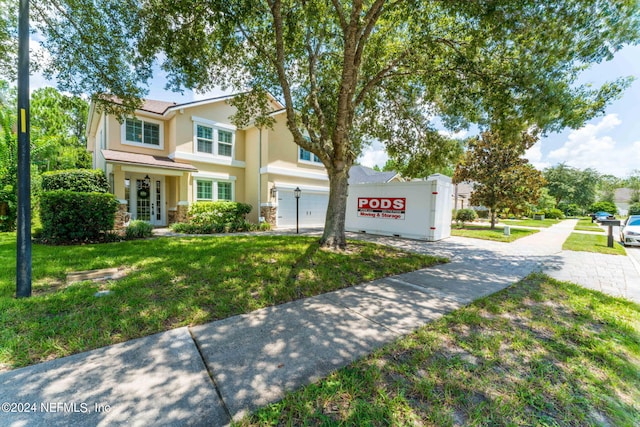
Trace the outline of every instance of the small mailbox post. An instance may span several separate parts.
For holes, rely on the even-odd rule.
[[[599,222],[603,225],[609,226],[608,227],[608,247],[612,247],[614,246],[613,241],[614,243],[613,236],[613,226],[620,226],[620,220],[602,220]]]

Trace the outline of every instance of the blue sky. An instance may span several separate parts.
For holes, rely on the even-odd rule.
[[[589,167],[597,170],[603,174],[609,174],[624,178],[634,170],[640,170],[640,45],[625,48],[618,52],[612,61],[594,65],[582,75],[582,82],[598,85],[621,76],[632,76],[636,79],[620,98],[607,107],[604,115],[594,118],[578,130],[566,130],[560,133],[552,134],[542,139],[526,154],[529,159],[538,169],[564,162],[568,165],[582,169]]]

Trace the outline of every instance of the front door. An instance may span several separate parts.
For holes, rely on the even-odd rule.
[[[136,177],[132,179],[133,189],[130,194],[130,202],[132,218],[150,223],[155,226],[159,226],[166,225],[164,206],[164,177],[150,177],[148,185],[147,185],[145,177]]]

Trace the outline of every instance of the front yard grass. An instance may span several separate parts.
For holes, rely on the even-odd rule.
[[[415,425],[438,426],[470,425],[569,426],[636,426],[640,424],[640,305],[549,278],[540,274],[534,274],[498,293],[481,299],[440,319],[311,385],[288,395],[280,402],[270,405],[237,423],[241,426],[268,425]]]
[[[452,236],[467,237],[487,240],[491,240],[505,242],[511,242],[520,238],[539,232],[539,230],[532,229],[510,228],[510,235],[508,236],[504,235],[504,227],[497,226],[493,230],[486,226],[474,225],[465,224],[464,228],[457,228],[456,226],[452,226],[451,233]]]
[[[581,218],[578,222],[574,228],[574,230],[579,231],[587,231],[604,232],[603,228],[599,226],[600,225],[596,222],[592,222],[591,218],[587,218]]]
[[[321,250],[315,237],[258,235],[246,236],[163,238],[107,244],[75,246],[55,246],[33,245],[33,298],[15,299],[16,253],[15,233],[0,233],[0,370],[20,367],[187,325],[199,324],[326,292],[382,277],[431,266],[447,259],[406,252],[362,241],[349,241],[348,253]],[[125,278],[100,284],[85,282],[68,285],[64,279],[69,272],[104,268],[125,267],[130,270]],[[110,290],[110,294],[100,297],[93,296],[99,290]]]
[[[570,235],[564,243],[562,249],[565,250],[593,252],[605,254],[622,255],[627,255],[624,247],[614,240],[614,246],[611,248],[607,246],[608,238],[606,235],[599,235],[579,233],[571,233]]]
[[[501,219],[499,222],[506,225],[517,226],[535,227],[544,228],[552,227],[551,226],[560,222],[560,220],[554,219],[535,220],[533,219],[517,219],[513,220],[507,219]]]

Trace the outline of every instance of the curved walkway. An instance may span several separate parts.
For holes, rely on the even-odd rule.
[[[628,257],[562,252],[562,243],[572,231],[576,221],[568,220],[511,243],[505,243],[454,237],[438,242],[430,242],[357,234],[349,237],[371,240],[411,250],[451,257],[451,263],[390,277],[329,293],[190,328],[186,327],[0,374],[0,402],[16,403],[14,407],[2,407],[0,426],[186,425],[218,426],[283,397],[285,392],[309,383],[440,316],[474,300],[502,289],[532,272],[542,270],[556,277],[625,296],[640,302],[640,272]]]

